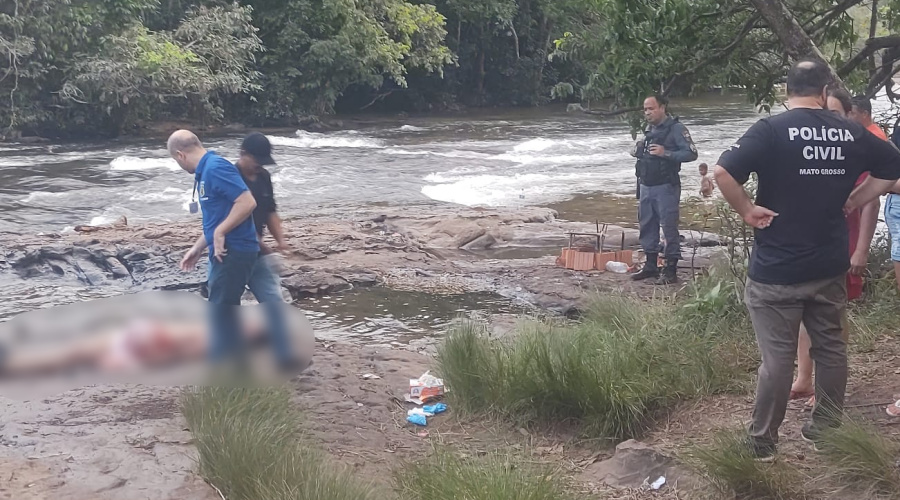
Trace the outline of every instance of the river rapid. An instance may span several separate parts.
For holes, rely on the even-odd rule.
[[[454,116],[366,117],[352,121],[356,128],[328,134],[289,130],[267,130],[278,164],[270,168],[282,216],[352,217],[361,207],[382,206],[502,206],[549,205],[557,208],[564,219],[632,223],[635,205],[633,159],[627,154],[634,140],[623,121],[550,108],[489,111]],[[127,216],[129,226],[148,222],[199,219],[188,212],[193,180],[166,155],[165,138],[55,144],[0,144],[0,233],[11,242],[20,234],[68,232],[78,225],[101,225]],[[346,338],[368,343],[405,342],[439,333],[458,316],[488,313],[522,313],[520,308],[499,297],[462,296],[451,298],[421,294],[399,294],[384,288],[337,297],[322,297],[299,304],[325,338]],[[696,195],[699,188],[698,162],[715,163],[719,155],[761,116],[739,98],[712,97],[674,102],[672,109],[690,129],[700,154],[699,161],[683,166],[683,198]],[[108,295],[112,291],[88,287],[63,289],[48,280],[30,280],[2,285],[1,319],[19,311]],[[206,146],[234,160],[243,134],[200,136]]]
[[[278,165],[271,168],[277,198],[284,216],[352,213],[355,207],[376,204],[398,205],[432,203],[495,206],[537,205],[564,202],[592,192],[611,197],[631,197],[634,189],[633,160],[627,153],[633,141],[627,126],[620,120],[566,112],[555,107],[447,117],[416,117],[373,120],[357,129],[324,134],[290,130],[268,131]],[[81,224],[104,224],[126,215],[130,224],[190,217],[188,209],[193,179],[166,156],[164,139],[123,141],[41,145],[0,144],[0,231],[17,233],[60,232]],[[703,161],[710,163],[759,117],[752,107],[737,99],[712,98],[675,103],[673,109],[691,131]],[[207,147],[235,160],[241,136],[202,137]],[[695,194],[699,187],[696,163],[686,164],[682,172],[685,196]]]

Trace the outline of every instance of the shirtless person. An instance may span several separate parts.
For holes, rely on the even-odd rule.
[[[876,227],[880,205],[877,199],[846,216],[850,244],[851,268],[847,276],[847,300],[852,301],[861,297],[863,288],[863,274],[866,268],[869,251]],[[845,118],[850,118],[864,126],[868,130],[881,139],[886,140],[884,133],[871,119],[871,106],[868,101],[852,100],[848,92],[839,88],[829,89],[827,101],[827,109]],[[814,367],[809,352],[811,342],[805,325],[801,323],[798,341],[797,363],[798,367],[796,379],[793,383],[790,394],[790,400],[810,398],[807,405],[812,406],[816,402],[812,376]],[[843,334],[845,342],[848,337],[848,325],[846,315],[843,319]],[[862,183],[869,174],[865,172],[857,178],[856,186]]]
[[[705,198],[711,197],[713,193],[715,188],[714,183],[712,176],[708,172],[708,165],[705,163],[701,163],[699,166],[699,172],[701,176],[701,187],[700,191],[701,195]]]

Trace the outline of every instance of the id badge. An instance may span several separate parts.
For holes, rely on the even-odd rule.
[[[189,212],[192,214],[197,214],[199,210],[199,206],[198,202],[192,201],[189,205]]]

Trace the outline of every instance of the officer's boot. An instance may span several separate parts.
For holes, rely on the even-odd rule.
[[[667,259],[666,264],[661,274],[655,283],[658,285],[666,285],[676,283],[678,282],[677,271],[677,259]]]
[[[654,253],[646,253],[646,262],[640,272],[634,273],[630,276],[632,280],[637,281],[653,278],[657,278],[659,275],[659,270],[657,262],[658,254]]]

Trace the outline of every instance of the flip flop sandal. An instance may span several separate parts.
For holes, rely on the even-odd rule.
[[[886,408],[886,412],[889,416],[896,417],[900,417],[900,400],[898,400],[898,401],[891,405]]]

